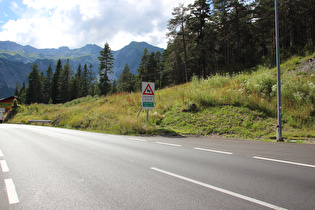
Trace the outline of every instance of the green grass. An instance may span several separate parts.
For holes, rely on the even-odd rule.
[[[227,137],[267,140],[275,140],[277,120],[277,82],[276,69],[270,69],[260,66],[245,73],[230,75],[216,75],[204,80],[196,77],[189,83],[156,91],[155,100],[155,109],[150,112],[150,123],[146,124],[146,115],[143,110],[137,118],[141,103],[141,93],[121,93],[106,97],[90,96],[72,101],[65,104],[51,105],[35,104],[28,106],[20,106],[19,113],[9,122],[14,123],[25,123],[31,119],[47,119],[56,120],[60,115],[60,122],[58,126],[61,127],[116,134],[137,135],[146,134],[150,135],[161,134],[204,135],[221,135]],[[314,106],[315,102],[315,70],[299,70],[299,65],[306,63],[309,58],[315,58],[315,54],[306,58],[294,57],[281,65],[282,93],[283,136],[287,141],[294,140],[298,142],[313,142],[315,138]],[[194,110],[192,103],[198,108]]]

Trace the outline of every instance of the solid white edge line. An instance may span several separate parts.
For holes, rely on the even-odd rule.
[[[0,160],[0,164],[2,169],[2,172],[9,172],[9,169],[7,164],[5,160]]]
[[[243,195],[227,190],[211,185],[205,183],[192,179],[179,175],[166,171],[153,167],[149,168],[151,169],[161,173],[177,178],[191,183],[201,186],[226,194],[242,199],[253,203],[273,209],[281,210],[285,210],[286,209],[269,203],[252,198],[247,196]]]
[[[4,181],[6,186],[7,192],[9,203],[10,204],[20,203],[19,202],[18,195],[17,195],[14,183],[12,179],[5,179]]]
[[[202,151],[206,151],[211,152],[225,154],[231,155],[234,153],[222,151],[216,150],[214,150],[202,148],[195,147],[194,149]]]
[[[254,156],[252,157],[255,159],[257,159],[270,161],[283,163],[295,165],[309,167],[315,168],[315,165],[306,164],[302,163],[287,161],[275,159],[262,157]]]
[[[143,139],[133,138],[129,138],[127,139],[137,141],[146,142],[148,140]]]
[[[163,142],[155,142],[156,144],[160,144],[164,145],[177,147],[181,147],[183,145],[174,144]]]
[[[3,157],[3,154],[1,150],[0,151],[0,157]]]

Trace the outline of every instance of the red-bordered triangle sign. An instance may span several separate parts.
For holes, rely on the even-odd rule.
[[[154,92],[153,92],[151,87],[150,84],[148,84],[143,93],[143,95],[154,95]]]

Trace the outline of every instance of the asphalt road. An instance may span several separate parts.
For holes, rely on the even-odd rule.
[[[308,209],[315,209],[315,145],[264,142],[243,140],[232,140],[217,138],[177,138],[121,136],[86,132],[46,127],[2,124],[0,128],[0,209],[160,209]]]

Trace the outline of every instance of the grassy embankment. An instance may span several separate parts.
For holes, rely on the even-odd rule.
[[[156,108],[150,112],[150,122],[146,125],[146,115],[143,110],[137,118],[141,103],[141,93],[121,93],[105,97],[85,97],[63,104],[53,105],[33,104],[29,106],[22,105],[14,118],[9,123],[26,123],[29,119],[54,120],[60,115],[59,127],[79,129],[117,134],[137,135],[142,134],[167,134],[174,133],[188,135],[222,135],[226,137],[236,137],[252,139],[274,140],[276,136],[277,114],[277,88],[276,69],[270,69],[260,66],[250,72],[231,75],[216,75],[204,80],[193,78],[191,83],[156,91]],[[314,55],[305,58],[294,57],[281,65],[282,77],[282,93],[283,137],[287,140],[310,141],[315,139],[315,73],[314,69],[307,69],[311,59],[315,60]],[[192,109],[192,103],[197,104],[197,110]]]

